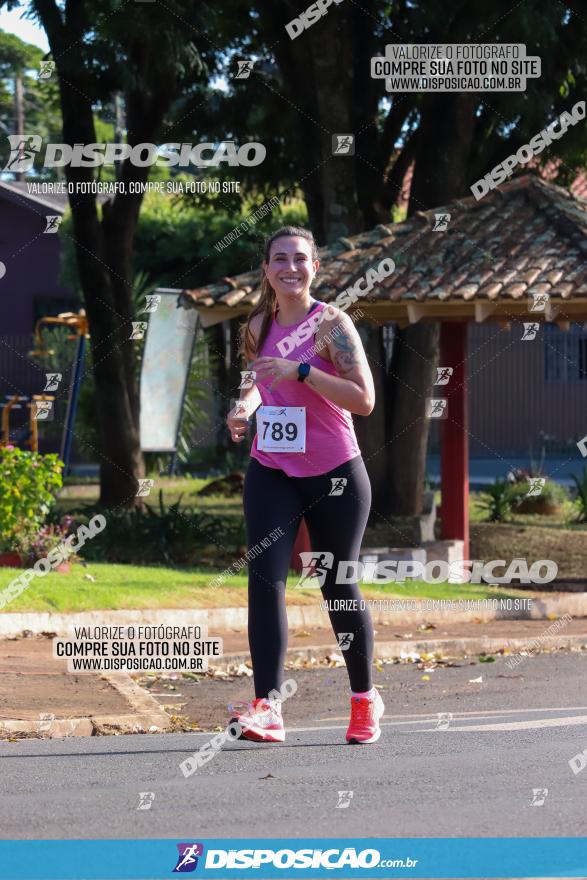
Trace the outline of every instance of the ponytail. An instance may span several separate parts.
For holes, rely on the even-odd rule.
[[[255,358],[262,346],[268,334],[276,309],[276,295],[265,274],[261,282],[261,294],[258,303],[251,311],[245,324],[241,325],[240,336],[239,353],[247,363]],[[262,313],[263,319],[259,336],[256,345],[250,328],[250,324],[253,317]]]

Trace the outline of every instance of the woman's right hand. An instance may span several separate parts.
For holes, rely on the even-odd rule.
[[[227,419],[227,423],[233,442],[239,443],[243,441],[247,430],[248,422],[246,415],[241,413],[236,417],[235,413],[238,407],[234,407],[228,414]]]

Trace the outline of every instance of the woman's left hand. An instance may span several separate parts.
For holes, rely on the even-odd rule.
[[[256,378],[262,378],[269,382],[268,388],[271,390],[284,380],[296,380],[298,376],[298,363],[287,359],[263,356],[257,359],[248,367],[256,372]]]

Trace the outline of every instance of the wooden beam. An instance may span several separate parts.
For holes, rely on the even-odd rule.
[[[447,388],[447,418],[441,422],[441,504],[442,534],[443,539],[463,540],[463,559],[469,559],[469,512],[468,430],[467,377],[467,322],[442,322],[440,330],[440,362],[445,366],[452,366],[454,371]]]
[[[411,325],[419,322],[421,318],[425,317],[427,313],[430,314],[430,311],[425,304],[408,302],[406,305],[408,318]]]
[[[292,551],[290,562],[290,566],[296,573],[301,574],[303,570],[303,565],[300,556],[300,552],[311,552],[312,548],[308,529],[304,518],[302,517],[300,521],[299,527]]]
[[[397,322],[401,328],[424,320],[442,321],[473,322],[496,321],[503,325],[513,320],[553,321],[558,317],[562,320],[581,323],[587,321],[587,297],[575,300],[567,300],[553,306],[551,301],[542,312],[529,312],[527,301],[498,300],[494,302],[480,301],[427,301],[423,302],[397,301],[357,301],[353,308],[362,310],[365,316],[364,320],[371,320],[377,323]],[[251,303],[241,303],[233,307],[219,304],[206,307],[193,304],[200,315],[202,327],[211,326],[218,322],[248,315],[252,308]]]
[[[495,312],[497,307],[497,303],[490,301],[475,301],[474,308],[475,322],[480,323],[484,322],[487,318]]]
[[[550,297],[544,309],[544,315],[545,321],[553,322],[556,316],[561,310],[560,304],[554,304]]]
[[[229,320],[236,317],[240,317],[248,314],[248,310],[233,308],[212,306],[208,309],[204,307],[197,309],[200,317],[200,323],[203,328],[213,326],[225,320]]]

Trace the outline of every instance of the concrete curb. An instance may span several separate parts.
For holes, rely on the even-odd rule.
[[[432,654],[436,652],[451,658],[496,654],[507,648],[511,655],[523,650],[528,650],[534,640],[530,638],[498,638],[482,637],[462,637],[443,639],[402,640],[382,642],[376,642],[375,657],[381,659],[391,659],[400,658],[403,653]],[[336,646],[318,645],[301,648],[287,649],[286,662],[297,659],[308,660],[312,657],[323,656],[334,653],[343,656]],[[587,651],[587,634],[581,635],[548,637],[548,647],[558,649],[580,648],[584,647]],[[250,653],[224,654],[221,661],[214,664],[210,663],[208,667],[221,669],[231,664],[250,662]]]
[[[172,726],[170,717],[152,695],[148,691],[137,684],[127,672],[116,672],[102,675],[121,695],[130,705],[134,711],[134,715],[124,715],[125,724],[132,723],[147,732],[153,727],[157,728],[157,732],[168,729]],[[95,718],[96,733],[102,733],[102,728],[116,726],[117,722],[117,716],[100,716],[99,721]],[[132,732],[144,732],[140,729]]]
[[[43,738],[53,738],[77,736],[110,735],[133,733],[162,733],[173,727],[170,718],[153,696],[141,687],[126,673],[113,673],[100,676],[119,692],[134,711],[123,715],[92,715],[85,717],[39,721],[26,721],[19,719],[8,719],[0,722],[0,733],[17,734],[36,734]]]
[[[96,611],[73,614],[59,614],[50,612],[30,613],[0,612],[0,638],[17,638],[25,630],[37,635],[50,632],[64,637],[73,626],[165,625],[199,625],[210,634],[247,627],[247,606],[237,607],[202,609],[163,609]],[[510,611],[507,606],[494,609],[479,603],[467,608],[467,600],[460,600],[438,606],[432,604],[433,600],[421,600],[393,598],[377,600],[382,605],[370,604],[373,622],[380,625],[400,623],[407,625],[417,625],[423,622],[444,623],[486,622],[499,619],[547,619],[551,616],[560,617],[566,614],[576,617],[587,617],[587,593],[529,595],[530,607],[516,610],[514,599]],[[319,607],[320,594],[313,605],[288,605],[287,610],[290,629],[309,627],[330,628],[327,612]]]
[[[45,738],[76,736],[109,735],[132,733],[159,733],[168,731],[172,726],[170,718],[153,696],[143,689],[125,672],[101,676],[120,692],[137,712],[118,716],[90,716],[85,718],[55,719],[47,729],[46,722],[38,721],[7,720],[0,722],[0,732],[11,733],[37,734]],[[398,640],[377,643],[375,656],[380,659],[391,659],[400,658],[402,654],[431,654],[438,653],[451,658],[464,658],[481,654],[489,655],[498,653],[507,647],[513,657],[519,651],[527,650],[534,640],[515,638],[495,638],[482,636],[442,639]],[[341,653],[335,646],[320,645],[301,648],[287,649],[286,662],[298,659],[306,660],[331,653]],[[548,647],[552,649],[587,648],[587,635],[548,637]],[[224,655],[219,663],[209,665],[211,669],[221,669],[234,664],[250,662],[250,653],[233,653]],[[525,655],[519,655],[515,667],[522,664]]]

